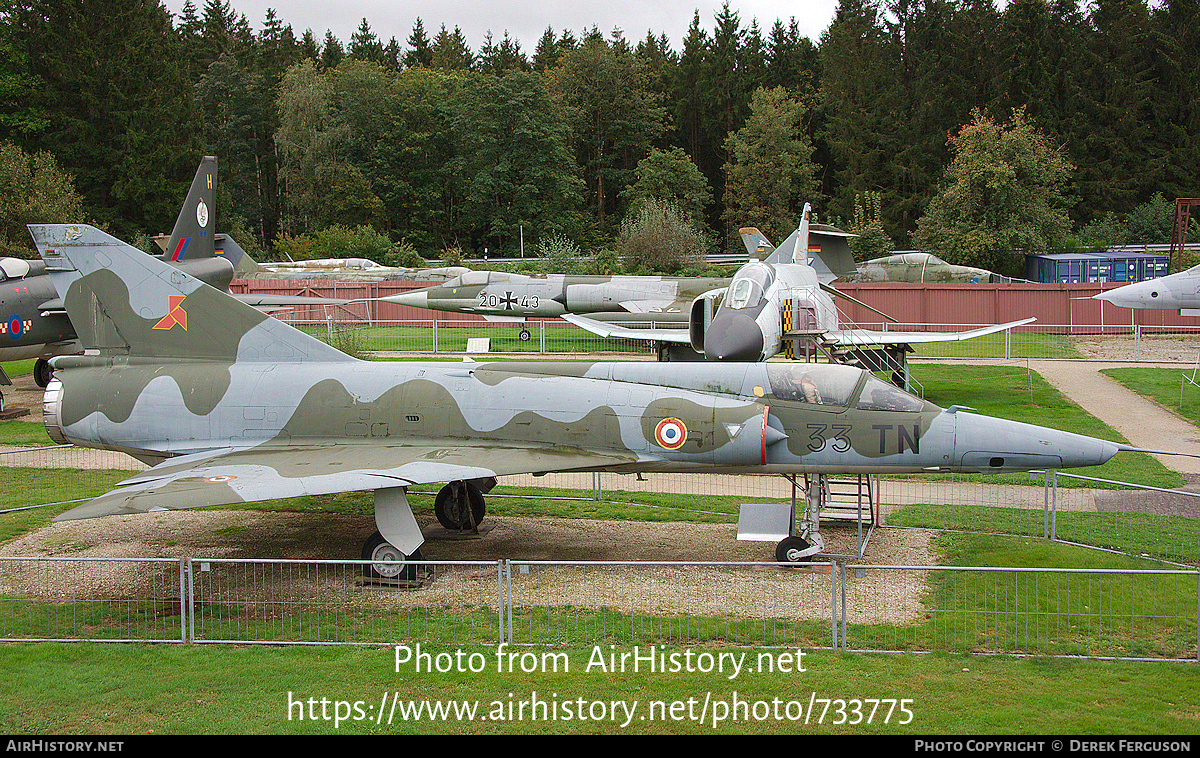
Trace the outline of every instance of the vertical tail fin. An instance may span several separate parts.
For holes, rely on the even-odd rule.
[[[53,283],[84,347],[102,354],[161,359],[233,361],[353,361],[349,356],[207,285],[191,275],[88,225],[28,225]]]
[[[163,255],[167,260],[176,261],[215,257],[213,228],[214,224],[215,192],[217,161],[216,156],[204,156],[199,166],[175,224]]]

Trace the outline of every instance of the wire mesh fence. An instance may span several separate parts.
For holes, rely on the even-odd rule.
[[[9,641],[78,640],[313,645],[433,643],[544,646],[618,645],[665,646],[731,645],[885,651],[977,653],[1194,661],[1200,660],[1200,572],[1193,570],[1144,570],[816,564],[786,566],[756,563],[503,561],[410,563],[399,582],[366,577],[366,561],[83,559],[7,558],[0,560],[0,638]]]
[[[925,566],[845,565],[844,599],[841,635],[847,650],[1028,654],[1032,655],[1197,660],[1200,589],[1197,571],[1100,570]],[[879,612],[886,608],[896,617],[880,624]]]
[[[180,559],[121,559],[22,557],[0,557],[0,639],[29,641],[62,640],[181,642],[186,640],[187,611],[181,582],[184,574]]]
[[[468,642],[495,642],[500,631],[501,603],[498,562],[422,562],[408,565],[399,579],[385,580],[369,576],[367,561],[315,561],[220,559],[190,559],[188,594],[191,611],[189,639],[197,643],[254,642],[285,644],[377,644],[413,640],[462,644]]]

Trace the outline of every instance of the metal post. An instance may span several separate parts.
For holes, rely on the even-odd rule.
[[[511,584],[512,573],[510,560],[505,560],[505,610],[507,617],[507,636],[505,641],[511,644],[513,641],[513,608]]]
[[[187,642],[195,643],[195,619],[196,607],[194,595],[194,565],[191,558],[187,558],[186,570],[187,582],[187,609],[186,614],[188,627]]]
[[[546,344],[545,321],[539,321],[539,328],[540,353],[545,354],[546,352]]]
[[[845,583],[845,565],[834,562],[831,567],[831,581],[833,625],[833,649],[847,649]],[[840,590],[841,596],[841,634],[839,638],[837,622],[839,614],[837,598]]]
[[[1050,533],[1048,538],[1051,540],[1056,540],[1056,527],[1057,505],[1057,471],[1053,471],[1052,474],[1053,479],[1051,505],[1052,503],[1051,516],[1052,514]]]
[[[185,577],[188,575],[188,564],[189,558],[180,557],[179,562],[179,581],[180,617],[180,641],[185,643],[189,642],[188,635],[188,620],[192,615],[190,611],[191,607],[190,599],[186,593]]]
[[[505,623],[507,603],[507,590],[506,583],[508,558],[497,562],[498,621],[498,644],[503,644],[511,641],[511,615],[509,619],[510,634],[506,638],[505,631]]]
[[[437,324],[437,320],[435,317],[432,322],[433,349],[433,353],[437,355],[438,349],[438,339]]]
[[[1044,486],[1043,532],[1043,539],[1047,539],[1049,531],[1050,493],[1050,473],[1048,469],[1045,473]]]

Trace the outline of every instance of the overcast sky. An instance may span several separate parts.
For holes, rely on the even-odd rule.
[[[618,27],[633,45],[652,30],[656,36],[666,34],[672,49],[678,52],[694,13],[699,10],[701,26],[711,33],[716,15],[721,9],[723,0],[606,0],[593,5],[575,0],[397,0],[342,0],[336,3],[322,3],[309,0],[230,0],[233,10],[246,17],[255,32],[261,31],[267,8],[274,8],[278,18],[299,36],[309,28],[320,42],[328,29],[346,46],[364,17],[375,34],[385,44],[394,36],[403,48],[416,20],[420,18],[431,41],[443,23],[450,30],[459,26],[473,51],[478,51],[489,29],[497,42],[507,33],[521,43],[521,49],[530,57],[547,26],[559,33],[569,29],[577,38],[593,25],[606,34]],[[816,42],[832,20],[838,0],[800,0],[786,3],[779,0],[731,0],[730,7],[737,13],[744,29],[756,18],[765,38],[777,18],[786,24],[794,17],[802,34]],[[164,4],[177,18],[186,0],[165,0]],[[191,0],[200,13],[205,0]]]

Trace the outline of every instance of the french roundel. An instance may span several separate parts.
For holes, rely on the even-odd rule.
[[[683,422],[676,418],[666,418],[659,422],[655,430],[655,440],[658,445],[669,450],[675,450],[679,448],[687,441],[687,429]]]

